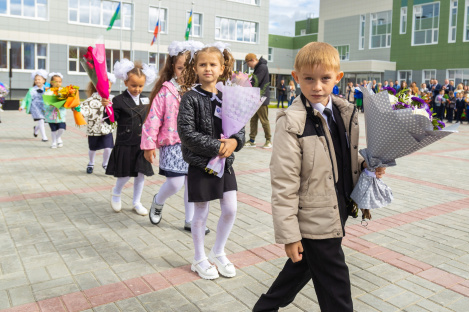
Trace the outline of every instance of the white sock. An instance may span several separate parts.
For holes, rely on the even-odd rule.
[[[206,257],[204,246],[205,231],[206,223],[209,211],[209,202],[195,202],[194,205],[194,213],[191,226],[191,230],[194,246],[195,251],[194,260],[198,261]],[[211,265],[207,260],[206,260],[199,263],[200,267],[205,270]]]
[[[113,193],[119,195],[120,195],[124,186],[130,179],[130,177],[119,177],[121,178],[117,178],[116,184],[113,190]],[[112,196],[112,201],[115,202],[119,202],[120,200],[120,196]]]
[[[40,119],[39,121],[38,119],[37,126],[41,134],[43,140],[47,140],[47,138],[45,130],[45,124],[44,119]]]
[[[188,222],[192,222],[192,221],[194,214],[194,203],[188,201],[188,191],[187,180],[187,176],[185,176],[185,186],[184,195],[185,213],[185,221]]]
[[[237,195],[236,191],[231,191],[223,193],[223,199],[220,199],[221,213],[218,223],[215,243],[212,249],[216,256],[218,254],[224,253],[224,248],[228,239],[228,237],[231,231],[236,217],[237,205]],[[223,264],[229,263],[229,259],[225,256],[221,256],[216,258]]]
[[[138,176],[134,178],[134,184],[133,189],[134,187],[133,200],[133,206],[140,205],[141,205],[141,201],[140,203],[142,192],[143,192],[144,182],[144,176],[142,173],[138,173]]]
[[[185,176],[182,176],[178,177],[167,177],[165,182],[160,188],[157,195],[154,199],[155,204],[163,205],[167,199],[171,196],[175,194],[181,189],[184,184],[185,178]]]
[[[112,149],[113,148],[105,148],[103,152],[103,161],[102,165],[107,167],[108,163]]]
[[[88,166],[94,166],[95,161],[96,151],[90,150],[89,151],[89,158],[90,160]]]
[[[57,131],[51,131],[51,135],[52,145],[56,144],[57,142]]]
[[[57,132],[57,143],[63,143],[62,139],[61,138],[62,135],[64,131],[64,129],[58,129]]]

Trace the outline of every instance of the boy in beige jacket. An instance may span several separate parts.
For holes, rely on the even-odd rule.
[[[337,50],[327,43],[313,42],[303,47],[296,56],[292,75],[301,88],[302,94],[296,98],[288,109],[278,114],[275,135],[275,140],[270,167],[272,190],[272,208],[276,243],[285,244],[285,251],[289,259],[267,293],[262,295],[254,307],[252,311],[276,311],[292,302],[299,291],[312,279],[320,307],[322,312],[353,312],[353,305],[351,295],[349,272],[341,245],[345,223],[351,208],[350,195],[361,171],[366,165],[358,153],[358,140],[359,136],[358,113],[354,105],[339,97],[331,95],[333,88],[343,77]],[[378,168],[376,175],[379,179],[384,173],[384,168]]]

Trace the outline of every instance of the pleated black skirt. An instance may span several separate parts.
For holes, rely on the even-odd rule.
[[[235,173],[232,167],[230,168],[230,172],[225,171],[223,176],[220,178],[214,175],[209,174],[200,168],[189,165],[188,174],[188,202],[205,202],[217,199],[223,199],[223,192],[233,191],[233,190],[237,191],[237,185]]]
[[[140,144],[136,145],[131,145],[129,146],[115,145],[111,153],[108,165],[106,172],[107,175],[112,175],[115,177],[136,177],[139,172],[147,176],[152,176],[154,173],[152,166],[144,157],[144,151],[140,149]]]

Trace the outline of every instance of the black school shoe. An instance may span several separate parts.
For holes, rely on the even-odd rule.
[[[37,137],[39,135],[35,133],[35,126],[33,126],[33,133],[34,137]]]
[[[186,222],[185,220],[184,230],[191,232],[191,222]],[[206,226],[205,231],[205,235],[209,234],[210,232],[210,228],[209,230]]]
[[[93,172],[93,166],[89,166],[89,164],[86,169],[86,173],[88,174],[92,174]]]

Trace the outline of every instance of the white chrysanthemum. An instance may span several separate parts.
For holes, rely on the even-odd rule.
[[[398,98],[392,94],[388,93],[389,99],[389,100],[391,104],[392,105],[396,104],[398,102]]]
[[[411,112],[415,115],[420,115],[424,116],[430,120],[428,112],[424,109],[415,109]]]

